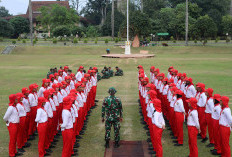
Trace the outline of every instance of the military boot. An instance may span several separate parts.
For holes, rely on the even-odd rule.
[[[105,148],[109,148],[110,147],[109,144],[109,140],[106,140],[105,147]]]
[[[118,148],[120,146],[118,141],[115,141],[115,143],[114,148]]]

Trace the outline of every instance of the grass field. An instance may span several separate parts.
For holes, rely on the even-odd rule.
[[[181,72],[186,72],[190,78],[191,76],[196,84],[197,81],[205,83],[207,87],[213,88],[216,93],[229,96],[232,100],[232,68],[232,48],[228,47],[152,47],[132,49],[132,53],[138,53],[140,49],[148,50],[152,53],[156,54],[156,58],[142,59],[113,59],[101,58],[100,55],[105,53],[106,48],[110,48],[112,53],[123,53],[123,49],[117,47],[101,46],[60,47],[54,47],[37,46],[33,47],[17,47],[11,55],[0,55],[0,96],[1,100],[0,111],[0,156],[4,157],[8,156],[8,131],[2,118],[7,108],[9,94],[20,92],[21,88],[27,86],[32,83],[36,83],[41,84],[41,80],[45,77],[50,67],[57,67],[67,65],[76,72],[78,66],[82,65],[87,68],[90,66],[97,66],[100,70],[105,66],[109,66],[113,67],[118,66],[124,70],[124,77],[114,77],[108,80],[103,80],[98,83],[97,99],[99,99],[98,107],[91,113],[84,138],[80,141],[79,156],[84,157],[103,157],[104,153],[104,124],[101,123],[101,104],[104,97],[107,96],[107,91],[109,87],[114,86],[118,92],[117,94],[122,100],[124,112],[124,121],[121,130],[121,140],[146,140],[147,138],[145,131],[140,123],[140,119],[137,100],[138,99],[137,78],[137,64],[143,65],[148,75],[150,66],[154,65],[157,68],[166,73],[169,66],[172,65]],[[184,126],[184,146],[177,148],[173,146],[168,130],[164,130],[162,139],[164,151],[164,157],[184,157],[188,155],[189,151],[188,147],[187,128]],[[30,148],[26,149],[25,157],[37,157],[37,138],[32,144]],[[203,157],[211,156],[209,149],[198,140],[199,157]],[[61,156],[62,148],[62,137],[54,150],[53,157]],[[231,142],[232,145],[232,137]]]

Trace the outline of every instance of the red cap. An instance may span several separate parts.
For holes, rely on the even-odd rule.
[[[191,77],[187,78],[186,81],[189,81],[192,85],[193,83],[193,81]]]
[[[197,109],[197,102],[198,102],[196,98],[191,98],[185,102],[191,103],[190,104],[193,109]]]
[[[18,93],[16,94],[18,101],[19,102],[21,98],[25,97],[22,93]]]
[[[209,95],[209,97],[212,97],[213,93],[213,89],[211,88],[207,88],[209,89],[206,89],[205,93],[206,91]]]
[[[178,74],[178,70],[176,69],[175,68],[174,73]]]
[[[27,87],[23,87],[25,88],[22,88],[22,93],[24,94],[29,93],[29,89]]]
[[[89,81],[85,78],[82,78],[81,81],[82,82],[86,82]]]
[[[158,99],[155,99],[152,101],[155,107],[155,110],[159,112],[162,112],[161,103],[162,102]]]
[[[174,83],[174,79],[172,78],[171,77],[168,81],[168,83]]]
[[[164,81],[168,82],[168,78],[165,77],[163,80],[164,83]]]
[[[149,84],[149,79],[150,78],[146,77],[142,80],[148,82]]]
[[[67,85],[67,82],[63,81],[60,83],[63,85]]]
[[[159,74],[159,69],[157,67],[157,70],[156,68],[154,72],[158,72]]]
[[[149,82],[146,86],[146,87],[151,88],[152,84],[150,83]]]
[[[93,67],[93,70],[97,70],[97,67]]]
[[[47,101],[46,100],[44,97],[39,97],[38,99],[38,103],[37,107],[40,108],[41,108],[43,103]]]
[[[58,73],[56,73],[55,72],[54,77],[58,76]]]
[[[67,79],[71,80],[71,77],[69,76],[65,76],[65,80],[69,80]]]
[[[143,68],[143,66],[142,65],[138,65],[137,69],[138,68]]]
[[[221,98],[222,103],[224,107],[229,107],[229,104],[228,106],[229,102],[229,97],[223,96]]]
[[[58,84],[55,84],[55,82],[52,86],[53,89],[56,90],[54,89],[58,88]]]
[[[183,75],[180,73],[178,73],[177,76],[180,77]]]
[[[9,106],[14,106],[12,105],[16,102],[15,101],[17,98],[16,94],[11,94],[10,96],[9,94],[9,99],[10,103],[9,101]]]
[[[60,87],[58,88],[62,87],[62,84],[61,83],[57,83],[57,87]]]
[[[151,66],[151,68],[149,68],[155,70],[155,66]]]
[[[153,90],[151,90],[148,92],[146,93],[149,94],[151,99],[152,100],[156,98],[157,94],[157,92]]]
[[[173,69],[173,66],[170,66],[169,69]]]
[[[76,89],[72,89],[71,91],[70,89],[70,93],[77,93]]]
[[[71,72],[70,77],[74,77],[75,75],[76,74],[72,73]]]
[[[185,78],[187,76],[186,73],[184,73],[181,75]]]
[[[81,86],[81,83],[76,83],[75,86],[75,88],[79,88],[77,87]]]
[[[54,78],[54,76],[55,75],[51,74],[49,75],[49,79]]]
[[[214,94],[214,98],[215,100],[220,101],[221,99],[221,95],[219,94]]]
[[[169,86],[173,87],[177,85],[175,83],[171,83]]]
[[[174,85],[172,89],[170,89],[170,90],[175,92],[179,89],[175,86]],[[175,93],[174,92],[174,94],[175,94]]]
[[[197,85],[195,85],[203,90],[201,91],[205,91],[205,84],[201,83],[197,83]]]
[[[69,69],[69,67],[68,66],[64,66],[64,69]]]
[[[142,72],[139,76],[140,78],[144,78],[144,74]]]
[[[178,94],[178,95],[182,95],[184,93],[180,90],[176,90],[178,91],[175,91],[175,95]]]
[[[90,77],[90,74],[84,74],[84,76],[85,78]]]

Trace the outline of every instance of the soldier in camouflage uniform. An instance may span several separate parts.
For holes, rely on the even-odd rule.
[[[108,68],[110,76],[111,77],[113,77],[114,76],[114,72],[111,68],[111,67]]]
[[[108,92],[109,92],[110,96],[106,97],[103,102],[102,111],[102,122],[106,121],[105,122],[105,131],[106,129],[105,136],[105,140],[106,142],[105,147],[109,149],[109,145],[110,135],[112,124],[114,128],[115,139],[115,143],[114,147],[117,148],[119,147],[120,136],[119,132],[120,128],[120,123],[122,120],[122,114],[123,112],[121,100],[119,98],[115,97],[115,93],[117,92],[114,87],[110,88]],[[106,113],[106,117],[105,115]]]
[[[110,74],[108,68],[107,67],[103,67],[105,68],[100,72],[103,74],[102,79],[109,79],[110,78]]]
[[[122,70],[117,67],[116,68],[115,76],[123,76],[123,70]]]

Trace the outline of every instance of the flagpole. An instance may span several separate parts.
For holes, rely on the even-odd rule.
[[[129,35],[129,0],[127,0],[127,40],[125,44],[125,54],[131,54],[130,46]]]

